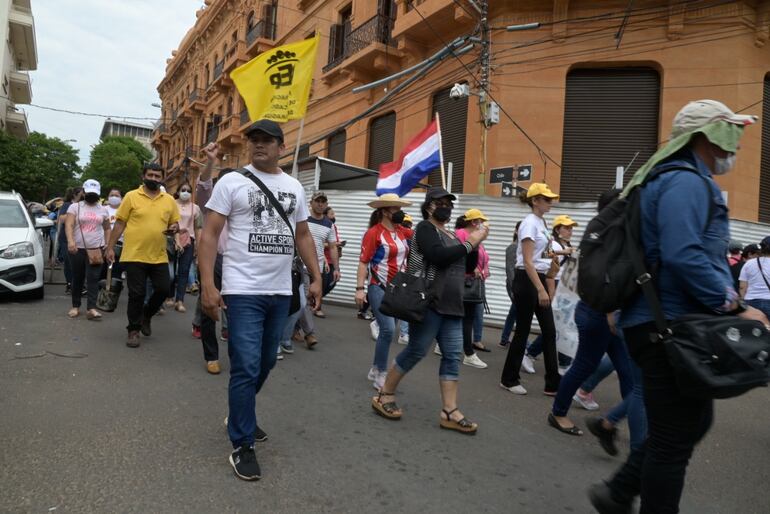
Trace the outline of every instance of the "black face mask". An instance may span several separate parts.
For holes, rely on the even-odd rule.
[[[160,186],[161,185],[159,181],[154,180],[150,179],[143,179],[144,186],[153,191],[158,190]]]
[[[89,204],[94,204],[98,202],[100,197],[99,198],[99,194],[95,193],[86,193],[84,197],[85,202]]]
[[[445,223],[451,218],[452,208],[450,207],[439,206],[434,209],[432,215],[435,219],[441,223]]]
[[[399,225],[404,222],[405,214],[403,211],[399,210],[391,215],[391,219],[392,223],[396,225]]]
[[[336,223],[336,218],[328,218],[331,223],[334,224]]]

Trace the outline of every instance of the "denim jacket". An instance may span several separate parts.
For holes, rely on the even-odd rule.
[[[686,314],[716,311],[737,298],[726,257],[729,240],[729,225],[728,210],[718,186],[712,178],[710,170],[694,153],[686,149],[660,164],[686,162],[695,167],[707,181],[690,171],[671,171],[651,180],[640,192],[641,234],[647,268],[653,275],[666,319],[672,320]],[[654,318],[647,301],[641,292],[621,314],[621,326],[628,327],[652,321]]]

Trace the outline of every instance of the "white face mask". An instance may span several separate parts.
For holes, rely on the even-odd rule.
[[[113,207],[117,207],[120,205],[121,201],[121,197],[117,196],[109,196],[108,201],[109,205]]]
[[[191,192],[187,191],[183,191],[179,193],[179,199],[185,202],[189,201],[191,197]]]
[[[714,170],[712,170],[714,175],[723,175],[729,172],[734,167],[736,160],[736,155],[733,153],[724,158],[714,157],[715,161]]]

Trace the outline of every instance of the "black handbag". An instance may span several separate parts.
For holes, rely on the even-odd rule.
[[[379,310],[384,314],[406,322],[422,322],[426,311],[432,299],[424,273],[417,276],[402,271],[397,273],[393,278],[390,283],[385,286],[385,293]]]
[[[466,303],[471,303],[476,304],[486,302],[485,287],[485,282],[479,277],[473,277],[466,277],[464,285],[463,300]]]
[[[271,192],[261,180],[244,168],[242,168],[237,171],[255,183],[258,187],[265,195],[273,207],[288,227],[294,242],[294,255],[291,268],[292,292],[289,310],[289,315],[293,314],[299,310],[301,305],[300,300],[299,288],[302,281],[300,272],[295,262],[297,258],[296,245],[296,239],[294,230],[282,206]]]
[[[648,302],[655,319],[658,340],[651,344],[663,344],[669,361],[676,374],[677,385],[682,395],[697,398],[724,399],[738,396],[754,388],[767,385],[770,380],[770,333],[761,322],[725,315],[698,314],[688,315],[667,323],[650,274],[645,269],[642,251],[635,239],[628,237],[635,247],[631,252],[636,278]]]

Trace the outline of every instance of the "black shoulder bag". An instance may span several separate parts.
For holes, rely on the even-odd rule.
[[[406,271],[398,271],[391,281],[384,286],[385,292],[379,310],[384,314],[406,322],[419,323],[423,321],[425,313],[432,299],[427,278],[426,263],[424,260],[418,275],[413,275]],[[416,247],[416,235],[413,235],[411,248],[413,252]]]
[[[283,208],[273,194],[259,178],[244,168],[240,168],[238,172],[255,183],[258,187],[265,195],[270,203],[288,227],[292,236],[294,244],[294,252],[291,270],[292,290],[292,295],[289,310],[289,315],[293,314],[299,310],[301,305],[300,300],[299,288],[301,283],[301,276],[300,269],[296,262],[298,258],[296,248],[296,239],[294,230]]]
[[[664,344],[669,361],[676,373],[677,384],[681,393],[686,396],[701,398],[723,399],[738,396],[754,388],[767,385],[770,380],[770,333],[762,323],[729,315],[692,314],[667,322],[650,274],[646,269],[643,251],[637,239],[631,235],[631,227],[627,225],[627,243],[632,245],[630,253],[633,267],[637,277],[636,282],[641,288],[653,314],[658,335],[653,344]],[[708,181],[704,176],[710,195],[711,191]]]

